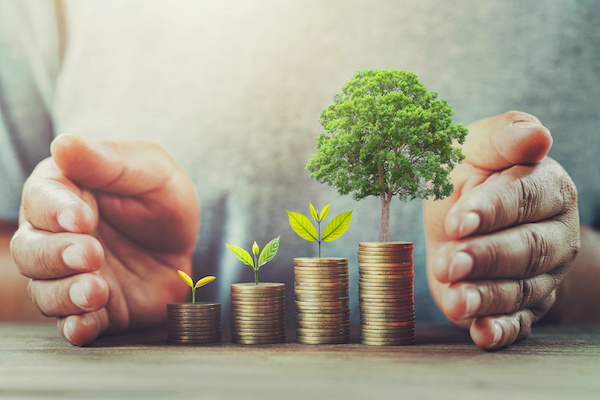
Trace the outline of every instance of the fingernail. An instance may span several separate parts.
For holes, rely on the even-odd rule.
[[[76,225],[76,218],[72,210],[66,209],[68,210],[61,211],[57,216],[57,221],[62,228],[66,231],[71,232],[78,232],[78,229]]]
[[[63,250],[62,258],[65,264],[69,267],[73,269],[79,270],[83,270],[87,269],[87,264],[82,247],[78,245],[70,245]]]
[[[85,282],[75,282],[71,287],[69,293],[70,299],[75,305],[85,309],[89,307],[89,302],[87,298],[86,291],[86,287]]]
[[[465,312],[462,318],[469,318],[473,316],[478,309],[481,303],[481,298],[480,294],[478,290],[473,288],[466,288],[464,292],[465,302]]]
[[[68,341],[72,343],[72,335],[75,329],[75,322],[72,318],[67,317],[63,326],[63,334]]]
[[[491,347],[496,347],[499,343],[502,337],[502,329],[499,323],[495,321],[494,320],[491,324],[493,336]]]
[[[473,259],[469,254],[465,252],[459,251],[454,256],[451,263],[449,270],[449,280],[452,282],[459,280],[465,277],[472,271],[473,265]]]
[[[464,217],[459,229],[459,233],[460,237],[464,237],[469,235],[476,231],[480,224],[480,216],[476,213],[471,211],[467,213]]]

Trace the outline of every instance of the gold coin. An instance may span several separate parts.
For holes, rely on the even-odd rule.
[[[398,248],[407,247],[411,247],[411,249],[414,245],[414,242],[403,241],[383,242],[378,241],[376,242],[360,242],[359,244],[359,248],[364,247],[373,248],[371,247],[379,248],[400,247]]]
[[[271,345],[284,343],[286,342],[285,338],[269,339],[245,339],[239,338],[237,339],[232,339],[231,342],[235,344],[242,345]]]
[[[167,326],[169,327],[173,326],[188,327],[194,327],[203,328],[216,327],[220,326],[220,321],[216,322],[206,323],[200,323],[188,321],[168,321]]]
[[[363,339],[365,340],[361,340],[361,344],[371,346],[396,346],[409,345],[414,344],[414,339],[394,340],[395,339],[377,340]]]
[[[348,273],[348,264],[342,264],[338,265],[329,265],[324,267],[316,266],[312,266],[294,265],[294,273],[299,274],[313,274],[311,273],[327,274],[332,273],[330,274],[343,273]]]
[[[344,344],[349,343],[349,335],[344,336],[320,337],[313,337],[309,336],[297,335],[295,340],[299,343],[304,344]]]
[[[325,265],[333,263],[347,263],[349,259],[345,258],[323,257],[322,258],[316,257],[298,257],[293,259],[294,264],[299,264],[303,265],[308,264],[320,264]]]
[[[184,317],[202,319],[211,319],[220,318],[221,314],[221,310],[209,313],[205,312],[185,312],[167,311],[167,317],[171,317],[176,318]]]
[[[380,264],[369,266],[359,266],[359,277],[367,275],[378,275],[401,276],[407,276],[414,275],[414,268],[404,267],[385,267]]]
[[[283,310],[281,311],[265,313],[261,312],[257,312],[250,310],[251,311],[232,310],[231,314],[231,318],[241,320],[245,319],[256,320],[264,320],[281,318],[285,318],[285,313]]]
[[[408,284],[413,285],[413,280],[410,276],[397,274],[376,274],[378,275],[361,274],[359,277],[359,284],[375,284],[379,283],[392,284]]]
[[[181,309],[183,310],[168,309],[167,311],[167,315],[204,315],[211,316],[220,315],[221,313],[221,309],[219,308],[220,309],[204,310],[189,310]]]
[[[253,301],[232,299],[231,304],[239,307],[246,306],[250,307],[269,308],[275,308],[282,307],[284,304],[283,298],[277,301],[259,301],[261,300]]]
[[[205,336],[185,335],[173,335],[169,334],[167,337],[169,342],[170,341],[178,341],[176,342],[185,341],[191,341],[195,340],[200,341],[209,341],[213,342],[220,341],[221,337],[221,335],[214,335],[210,336],[206,335]]]
[[[295,318],[297,325],[298,323],[305,324],[332,324],[349,323],[349,313],[347,316],[345,313],[341,314],[322,314],[322,316],[318,314],[314,315],[307,315],[303,313],[298,313]],[[328,315],[332,315],[332,318],[327,318]]]
[[[414,307],[401,307],[399,306],[394,308],[390,307],[378,307],[361,304],[359,308],[361,315],[370,316],[375,316],[377,315],[382,317],[387,316],[391,317],[405,315],[408,313],[414,313]]]
[[[278,331],[266,332],[254,332],[246,331],[240,332],[232,330],[231,333],[231,338],[234,339],[238,338],[242,339],[255,340],[261,339],[264,340],[274,340],[280,338],[285,338],[285,330]]]
[[[258,299],[265,299],[271,301],[278,299],[284,299],[285,297],[284,292],[276,293],[264,293],[266,294],[258,293],[245,293],[233,292],[230,296],[231,299],[239,299],[241,300],[246,299],[250,301],[254,301]]]
[[[168,342],[174,344],[206,344],[219,343],[221,340],[221,338],[216,338],[218,339],[205,340],[191,339],[193,340],[177,339],[168,339]]]
[[[294,293],[318,294],[328,294],[343,293],[347,293],[349,288],[348,285],[341,285],[334,287],[325,287],[303,286],[295,286]]]
[[[167,309],[201,309],[199,308],[206,309],[221,308],[221,303],[207,302],[198,302],[194,303],[184,302],[180,302],[178,303],[171,303],[167,304]]]

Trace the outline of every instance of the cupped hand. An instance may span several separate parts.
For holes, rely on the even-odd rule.
[[[435,301],[447,317],[459,326],[469,327],[472,340],[482,349],[495,349],[507,346],[529,334],[533,323],[546,313],[554,303],[557,285],[561,282],[579,250],[579,217],[577,205],[577,191],[570,177],[560,165],[546,155],[552,144],[551,134],[535,116],[520,112],[513,111],[475,122],[469,126],[469,132],[463,148],[466,158],[452,173],[454,192],[449,198],[439,201],[426,200],[424,210],[428,244],[427,255],[427,269],[429,284]]]
[[[159,146],[145,142],[114,142],[86,140],[76,135],[59,135],[51,145],[52,157],[40,162],[26,182],[23,191],[19,228],[11,242],[11,251],[21,273],[31,279],[28,289],[33,301],[44,315],[57,317],[59,332],[75,345],[88,345],[100,334],[149,327],[165,319],[165,303],[182,300],[188,292],[175,270],[181,269],[190,273],[192,256],[200,221],[199,206],[194,186],[182,168]]]

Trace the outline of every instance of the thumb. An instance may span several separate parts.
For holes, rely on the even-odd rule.
[[[520,164],[531,164],[539,162],[548,152],[552,144],[552,138],[549,130],[534,116],[524,112],[516,111],[510,111],[499,115],[474,122],[468,126],[469,133],[463,146],[463,151],[466,157],[464,162],[481,169],[496,171]]]
[[[171,175],[176,164],[167,153],[159,146],[148,142],[114,142],[85,139],[81,136],[69,134],[62,134],[55,138],[51,145],[51,153],[55,162],[67,177],[84,187],[121,195],[135,195],[152,190],[164,183]]]

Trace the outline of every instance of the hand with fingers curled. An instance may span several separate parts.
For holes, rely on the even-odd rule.
[[[529,334],[533,323],[541,318],[553,305],[559,284],[565,276],[579,250],[580,230],[576,187],[565,170],[547,155],[552,143],[551,134],[536,117],[523,112],[512,111],[475,122],[469,126],[469,133],[462,149],[466,158],[453,172],[454,193],[448,198],[441,201],[426,201],[424,207],[427,242],[427,273],[430,287],[435,301],[446,316],[457,325],[470,329],[471,338],[481,349],[492,350],[507,346]]]
[[[31,279],[28,288],[30,297],[44,315],[57,317],[59,331],[70,342],[77,345],[90,344],[99,334],[149,327],[165,319],[164,303],[181,300],[184,289],[176,270],[181,269],[190,273],[192,255],[200,223],[199,204],[193,184],[181,167],[159,146],[144,142],[107,142],[87,140],[75,135],[60,135],[51,144],[51,157],[39,163],[24,185],[19,226],[11,242],[11,252],[20,272]]]

